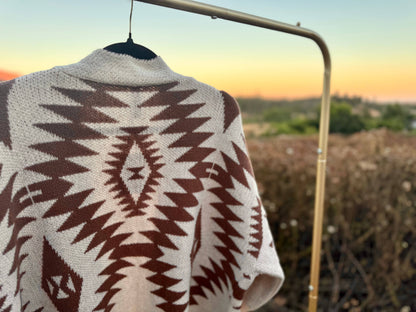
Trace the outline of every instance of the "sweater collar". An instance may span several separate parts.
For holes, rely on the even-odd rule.
[[[97,49],[76,63],[60,66],[53,67],[69,75],[84,79],[107,84],[130,86],[139,86],[166,83],[181,80],[187,78],[191,78],[179,74],[172,71],[160,56],[150,60],[144,60],[138,59],[126,54],[120,54],[102,49]]]

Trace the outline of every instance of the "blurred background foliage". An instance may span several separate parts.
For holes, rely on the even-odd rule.
[[[334,95],[331,106],[331,134],[329,140],[326,185],[325,214],[323,236],[319,301],[319,311],[395,311],[405,312],[416,311],[416,138],[414,126],[414,107],[395,104],[381,106],[362,103],[360,98],[341,98]],[[318,136],[319,101],[274,102],[259,100],[254,102],[238,99],[244,118],[244,124],[248,147],[262,199],[275,240],[277,250],[286,275],[286,281],[277,296],[258,311],[307,311],[309,274],[310,264]]]
[[[244,124],[252,126],[247,128],[247,136],[273,136],[281,134],[310,134],[319,132],[320,99],[308,99],[289,101],[276,101],[257,99],[238,99],[239,104],[244,117]],[[416,105],[402,105],[395,103],[381,105],[377,103],[365,102],[359,97],[342,97],[336,95],[332,97],[330,119],[330,133],[350,134],[362,131],[383,128],[389,129],[393,131],[407,131],[416,134]]]

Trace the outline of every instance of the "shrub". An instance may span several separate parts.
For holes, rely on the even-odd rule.
[[[388,105],[384,108],[379,125],[381,127],[386,127],[390,129],[395,131],[410,130],[411,128],[411,124],[413,120],[414,116],[410,112],[408,109],[400,105],[397,104],[393,105]]]
[[[344,102],[331,102],[330,121],[330,132],[333,133],[351,134],[365,129],[365,125],[361,117],[357,115],[352,114],[352,107],[348,103]]]

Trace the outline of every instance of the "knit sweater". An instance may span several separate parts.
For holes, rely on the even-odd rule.
[[[273,297],[281,287],[284,277],[256,182],[243,131],[240,109],[235,99],[227,93],[171,70],[160,56],[150,60],[141,60],[125,55],[98,49],[76,63],[33,73],[0,84],[0,311],[73,312],[111,311],[115,312],[158,311],[239,311],[243,303],[251,310],[256,309]]]

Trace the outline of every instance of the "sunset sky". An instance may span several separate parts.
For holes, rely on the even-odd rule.
[[[184,75],[193,77],[236,96],[260,96],[266,98],[299,98],[321,95],[322,86],[323,64],[319,49],[313,41],[287,34],[221,20],[142,3],[136,1],[134,5],[132,31],[134,41],[147,47],[162,57],[173,70]],[[277,20],[291,24],[300,22],[301,26],[318,32],[326,41],[331,53],[333,66],[331,93],[355,95],[382,102],[389,101],[416,102],[416,0],[366,0],[337,1],[331,0],[310,1],[246,0],[205,0],[203,2]],[[78,61],[94,50],[127,39],[130,0],[88,0],[58,1],[46,0],[30,1],[0,0],[0,80]]]

